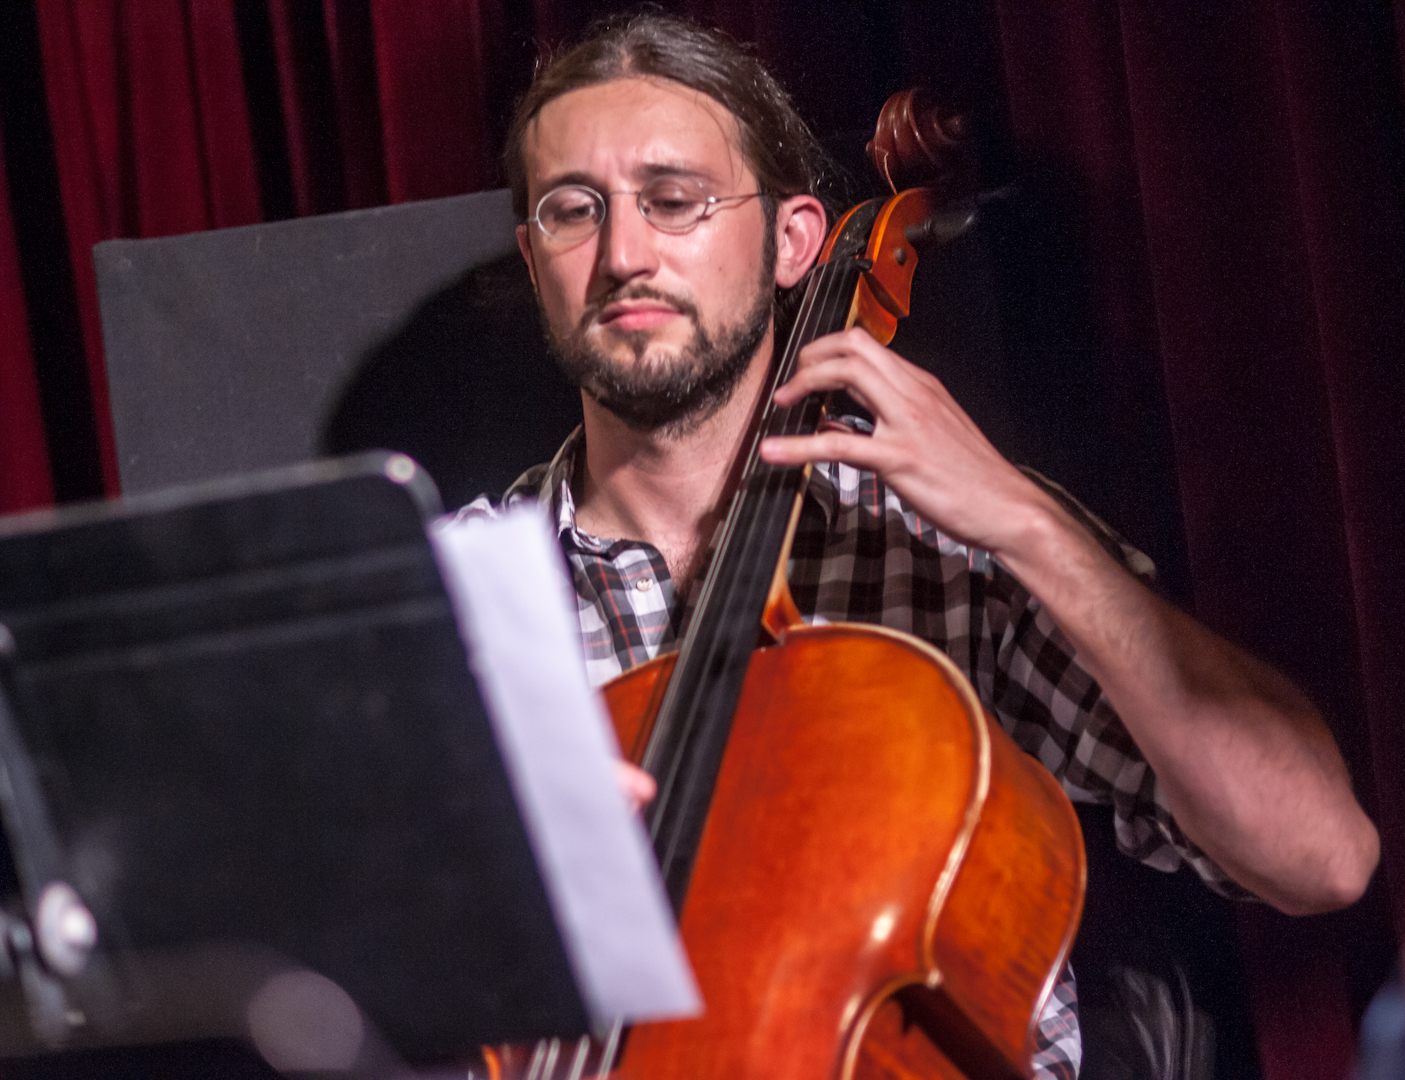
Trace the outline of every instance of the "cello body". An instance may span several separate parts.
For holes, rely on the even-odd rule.
[[[914,637],[871,625],[794,626],[752,656],[680,924],[707,1008],[700,1019],[638,1026],[631,1031],[616,1075],[632,1079],[785,1078],[1012,1077],[1026,1075],[1038,1016],[1070,948],[1081,911],[1085,873],[1081,835],[1073,808],[1049,773],[1019,749],[981,707],[970,685],[946,656]],[[621,676],[604,689],[623,749],[637,759],[676,657],[669,654]]]

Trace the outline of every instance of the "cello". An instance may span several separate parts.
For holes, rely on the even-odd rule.
[[[625,755],[655,776],[659,790],[644,816],[706,1007],[703,1017],[616,1029],[607,1041],[486,1051],[489,1074],[542,1080],[589,1075],[635,1080],[942,1078],[976,1080],[1028,1076],[1038,1019],[1070,949],[1082,907],[1086,866],[1077,818],[1056,780],[1006,736],[952,660],[919,638],[867,623],[806,625],[790,593],[786,571],[810,467],[769,465],[758,456],[762,437],[812,433],[826,416],[820,394],[780,408],[771,395],[794,374],[797,353],[814,338],[859,324],[886,345],[908,311],[919,247],[958,235],[974,217],[974,201],[958,198],[970,177],[957,119],[943,118],[923,95],[909,90],[888,100],[869,150],[895,194],[855,206],[836,223],[807,282],[788,342],[775,363],[734,492],[681,647],[618,677],[602,689]],[[928,186],[896,190],[923,160],[938,171]]]

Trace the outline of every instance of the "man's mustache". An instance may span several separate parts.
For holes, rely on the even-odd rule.
[[[698,314],[696,306],[686,298],[670,294],[651,286],[640,284],[621,286],[613,289],[587,304],[580,319],[579,330],[583,334],[607,306],[616,302],[632,300],[652,300],[668,305],[691,320],[694,324],[698,325]]]

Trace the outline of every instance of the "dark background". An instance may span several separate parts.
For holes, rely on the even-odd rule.
[[[1141,943],[1169,935],[1207,1004],[1222,996],[1220,1075],[1339,1078],[1349,1069],[1355,1024],[1396,950],[1390,923],[1405,914],[1405,656],[1392,615],[1405,607],[1405,436],[1405,137],[1402,0],[1114,2],[691,0],[663,5],[724,27],[774,66],[823,140],[850,168],[887,94],[923,82],[972,119],[986,187],[1014,182],[1019,194],[987,216],[980,265],[989,276],[994,332],[953,353],[948,378],[1005,450],[1056,478],[1156,559],[1165,591],[1217,630],[1286,669],[1323,707],[1386,846],[1382,870],[1364,902],[1336,916],[1290,921],[1256,905],[1228,908],[1182,877],[1117,868],[1089,911]],[[158,236],[493,188],[503,129],[540,47],[565,40],[616,4],[526,0],[16,0],[0,10],[0,512],[118,493],[90,248],[104,238]],[[1088,818],[1092,872],[1117,864]],[[925,333],[943,334],[942,316],[931,314]]]

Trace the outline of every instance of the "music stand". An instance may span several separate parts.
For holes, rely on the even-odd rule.
[[[24,909],[2,926],[21,969],[0,993],[0,1054],[248,1034],[272,986],[303,987],[289,1006],[338,1010],[341,990],[394,1053],[416,1063],[449,1060],[483,1043],[583,1034],[592,1024],[505,770],[423,524],[439,508],[432,482],[402,455],[368,454],[113,503],[28,515],[0,523],[0,636],[4,678],[0,709],[0,809],[11,844]],[[99,928],[96,949],[84,956],[83,905]],[[74,892],[54,901],[55,881]],[[80,961],[66,973],[64,949]]]

